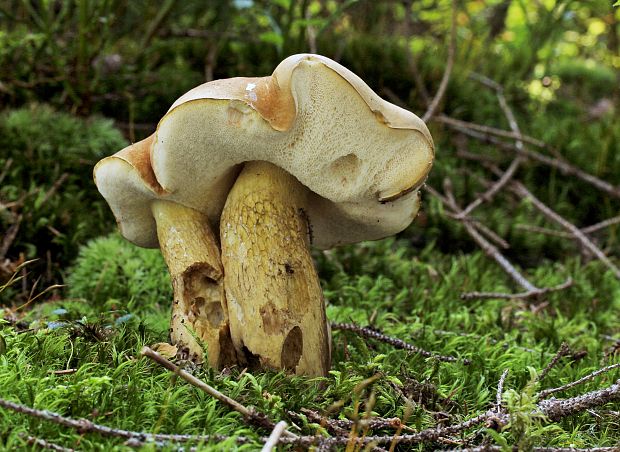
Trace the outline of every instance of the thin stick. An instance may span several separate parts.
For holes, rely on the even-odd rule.
[[[34,409],[12,402],[0,399],[0,406],[21,413],[29,415],[72,428],[80,432],[94,432],[107,436],[119,437],[137,441],[221,441],[229,438],[222,435],[169,435],[127,431],[95,424],[85,419],[76,420],[64,417],[56,413]],[[367,436],[363,438],[354,438],[353,442],[357,444],[375,443],[380,444],[389,444],[395,440],[402,444],[413,444],[440,440],[485,422],[491,421],[501,426],[509,424],[510,419],[509,415],[490,410],[466,421],[443,427],[432,428],[411,434],[396,436],[392,435],[376,436]],[[537,410],[550,419],[554,420],[573,415],[585,410],[614,401],[620,400],[620,379],[617,382],[606,388],[598,390],[573,398],[544,400],[537,405]],[[285,444],[295,443],[306,446],[318,443],[327,446],[345,445],[353,440],[347,436],[325,438],[314,436],[283,435],[279,442]],[[249,438],[241,437],[235,437],[235,442],[248,442]],[[582,380],[578,380],[572,384],[577,384]],[[608,370],[612,366],[599,371]]]
[[[445,94],[451,75],[454,64],[456,49],[456,33],[457,23],[456,19],[457,15],[457,4],[456,0],[452,0],[452,15],[450,36],[450,40],[446,65],[439,87],[435,95],[422,119],[424,122],[428,122],[430,118],[432,118]]]
[[[613,225],[620,224],[620,214],[619,216],[613,217],[592,225],[581,229],[582,232],[586,234],[590,234],[599,230],[609,227]]]
[[[555,388],[545,390],[541,391],[538,395],[538,399],[540,400],[544,399],[550,395],[559,392],[564,391],[584,383],[588,381],[593,379],[599,375],[620,367],[620,363],[616,363],[597,370],[577,380],[562,386]]]
[[[227,405],[234,410],[242,414],[246,420],[256,425],[269,430],[273,430],[275,424],[264,414],[257,411],[253,408],[248,408],[231,398],[225,395],[201,380],[195,377],[189,373],[183,370],[147,346],[144,346],[141,351],[142,355],[147,357],[184,379],[189,383],[205,392],[221,402]],[[287,431],[282,434],[288,437],[296,437],[297,435]]]
[[[37,446],[39,448],[56,451],[63,452],[75,452],[75,449],[67,448],[48,441],[43,439],[28,435],[25,438],[28,444]]]
[[[261,452],[271,452],[278,443],[281,437],[285,431],[288,425],[285,421],[279,421],[276,425],[261,450]]]
[[[510,186],[511,190],[517,195],[527,199],[544,215],[561,226],[569,232],[589,251],[613,272],[616,277],[620,280],[620,269],[605,255],[601,249],[597,246],[578,228],[547,206],[534,195],[522,184],[518,182],[512,182]]]
[[[8,173],[8,172],[13,162],[13,160],[14,159],[10,158],[5,161],[3,169],[1,173],[0,174],[0,182],[1,184]]]
[[[569,163],[564,160],[547,156],[528,148],[518,149],[515,144],[507,143],[501,140],[481,134],[463,127],[458,126],[454,126],[455,130],[484,142],[495,144],[498,148],[514,152],[524,157],[538,162],[559,170],[564,176],[574,176],[615,198],[620,198],[620,188],[592,175]]]
[[[526,279],[501,253],[498,249],[477,232],[475,228],[467,221],[462,223],[466,230],[487,256],[495,260],[506,273],[519,285],[529,292],[541,290]],[[438,199],[456,214],[460,213],[461,209],[454,202],[440,194],[430,186],[426,185],[426,190]]]
[[[460,298],[464,300],[481,299],[526,299],[540,296],[552,292],[560,291],[572,286],[574,282],[572,278],[569,277],[562,283],[556,286],[540,288],[538,289],[514,294],[497,292],[469,292],[460,294]]]
[[[517,155],[513,160],[508,168],[495,183],[488,188],[487,191],[480,196],[464,209],[463,214],[467,215],[482,203],[491,201],[498,192],[505,187],[507,183],[511,180],[523,161],[523,157]],[[485,77],[483,83],[496,91],[496,95],[501,108],[502,109],[512,131],[517,137],[515,145],[521,151],[524,149],[523,138],[520,128],[512,110],[508,104],[503,93],[503,88],[495,82]]]
[[[362,439],[358,438],[352,440],[357,444],[364,444],[372,442],[378,444],[388,444],[395,438],[401,444],[411,444],[435,441],[445,438],[485,422],[493,422],[501,426],[509,425],[511,415],[490,410],[466,421],[449,426],[426,429],[416,433],[398,436],[367,436]],[[615,401],[620,400],[620,379],[617,382],[606,388],[598,390],[579,396],[567,399],[554,399],[541,401],[532,414],[541,414],[554,421],[564,417],[571,416],[591,408]],[[351,441],[351,438],[343,437],[335,437],[321,440],[330,445],[341,445]],[[281,442],[285,443],[294,442],[294,440],[282,439]],[[300,437],[301,442],[307,437]],[[317,437],[313,437],[316,442]]]
[[[115,437],[127,439],[137,439],[145,441],[173,441],[177,442],[198,441],[221,441],[227,438],[222,435],[187,435],[165,434],[155,434],[118,429],[94,423],[86,419],[72,419],[51,411],[34,409],[23,405],[2,399],[0,399],[0,406],[7,409],[41,419],[76,430],[81,433],[96,433],[108,437]],[[238,442],[248,442],[249,438],[240,437]]]
[[[396,417],[392,418],[375,418],[363,419],[356,421],[345,419],[334,419],[323,416],[316,411],[302,407],[301,411],[311,421],[327,427],[335,433],[338,434],[347,434],[355,423],[363,425],[373,430],[378,429],[387,429],[385,428],[396,429],[403,428],[407,430],[414,430],[410,427],[404,425],[402,420]],[[289,411],[288,414],[294,416],[299,417],[299,414]]]
[[[497,413],[503,413],[502,406],[502,398],[504,390],[505,381],[509,372],[509,369],[505,369],[502,374],[499,380],[497,388],[496,396],[496,400],[494,410]]]
[[[519,136],[514,132],[485,125],[474,123],[453,118],[444,114],[434,116],[433,120],[455,128],[461,128],[479,132],[485,135],[490,135],[512,139],[519,139]],[[520,139],[524,142],[540,148],[548,148],[549,146],[544,142],[530,136],[522,135]]]
[[[531,225],[525,224],[515,224],[515,228],[521,230],[543,234],[563,238],[573,238],[573,235],[567,232],[559,231],[552,229]]]
[[[528,231],[565,238],[573,238],[573,235],[570,233],[547,228],[524,224],[516,224],[515,228]],[[587,227],[581,228],[581,231],[585,234],[591,234],[600,230],[620,223],[620,216],[616,216]]]
[[[499,179],[488,188],[484,193],[479,196],[458,214],[458,220],[468,215],[476,208],[484,202],[490,202],[493,198],[512,178],[521,164],[522,160],[520,157],[516,157]]]
[[[539,408],[549,419],[555,421],[588,409],[608,403],[620,400],[620,380],[618,380],[609,387],[591,392],[583,395],[568,399],[555,399],[543,400],[537,404]]]
[[[561,358],[569,354],[570,354],[570,349],[567,343],[563,342],[560,347],[556,354],[539,375],[537,379],[538,382],[542,381],[548,374],[557,364]]]
[[[362,327],[352,323],[333,323],[331,325],[331,330],[339,330],[350,331],[364,337],[374,339],[391,345],[398,349],[402,349],[416,353],[429,358],[434,358],[440,361],[447,362],[457,362],[461,361],[466,365],[470,364],[470,361],[466,359],[461,360],[455,357],[439,355],[422,349],[397,338],[391,337],[384,334],[377,330],[366,327]]]

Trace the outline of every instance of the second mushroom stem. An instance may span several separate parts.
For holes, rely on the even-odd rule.
[[[264,162],[247,162],[228,196],[220,221],[221,245],[232,340],[239,356],[250,367],[261,366],[292,371],[306,375],[326,375],[330,364],[329,333],[321,287],[309,250],[309,224],[304,210],[308,195],[307,189],[295,178],[277,166]]]
[[[171,338],[173,343],[179,346],[187,357],[199,361],[206,360],[202,350],[206,347],[208,364],[212,367],[217,368],[234,364],[236,360],[229,333],[227,308],[223,285],[223,273],[217,241],[210,227],[206,216],[195,210],[170,201],[158,200],[152,203],[152,210],[157,226],[157,232],[162,254],[170,272],[174,295],[171,325]]]

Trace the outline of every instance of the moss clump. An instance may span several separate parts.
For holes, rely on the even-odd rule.
[[[169,276],[163,258],[158,250],[146,249],[135,246],[115,233],[110,235],[93,240],[81,248],[77,259],[67,279],[68,295],[72,298],[82,298],[101,306],[110,300],[119,300],[147,304],[158,303],[169,304],[172,299],[172,291]]]
[[[0,148],[2,152],[0,159],[0,173],[6,168],[0,187],[0,201],[13,207],[0,211],[0,230],[7,231],[12,227],[18,227],[17,234],[9,249],[6,257],[16,262],[22,253],[26,259],[39,258],[43,262],[40,267],[31,266],[29,270],[48,275],[40,284],[51,284],[60,280],[62,267],[70,263],[77,253],[78,245],[113,228],[113,220],[104,201],[97,192],[91,178],[92,166],[102,157],[125,146],[126,142],[110,120],[98,119],[80,119],[44,106],[32,106],[28,108],[5,112],[0,115]],[[52,262],[47,262],[51,275],[43,271],[46,258]],[[4,300],[9,299],[7,290]]]

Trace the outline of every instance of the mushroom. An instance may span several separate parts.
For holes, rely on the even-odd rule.
[[[170,331],[172,343],[181,346],[182,355],[199,362],[204,359],[202,343],[207,346],[209,363],[214,369],[237,363],[229,332],[228,315],[223,286],[223,274],[218,243],[205,213],[187,206],[190,202],[166,191],[158,182],[151,166],[151,151],[155,134],[147,138],[103,159],[94,167],[95,184],[110,206],[116,218],[121,234],[136,245],[151,248],[159,246],[170,272],[174,294]]]
[[[359,77],[337,63],[320,55],[294,55],[281,62],[270,77],[236,78],[210,82],[193,89],[178,99],[159,123],[152,154],[154,172],[160,184],[169,192],[198,201],[188,207],[207,212],[213,225],[219,222],[226,295],[232,341],[242,364],[292,370],[296,374],[325,375],[330,365],[329,332],[320,284],[310,256],[309,245],[324,249],[342,244],[382,238],[403,230],[416,216],[419,206],[418,190],[431,168],[435,150],[427,127],[416,115],[379,98]],[[190,195],[195,190],[210,195],[199,197]]]
[[[177,100],[158,124],[157,131],[149,140],[135,145],[141,152],[125,150],[97,164],[97,185],[115,213],[124,236],[140,246],[157,246],[158,241],[173,276],[193,267],[178,248],[195,233],[205,238],[200,250],[213,258],[210,265],[219,269],[210,227],[219,225],[225,297],[218,291],[223,312],[218,312],[219,327],[209,331],[219,339],[206,339],[210,365],[213,342],[219,342],[218,354],[225,348],[217,333],[229,327],[232,347],[240,364],[288,370],[297,374],[326,375],[330,365],[330,335],[320,283],[310,255],[310,245],[324,250],[342,244],[382,238],[400,232],[412,222],[419,208],[418,189],[424,182],[434,159],[433,141],[425,124],[416,115],[379,98],[359,77],[330,59],[316,55],[303,54],[289,57],[280,63],[271,76],[256,78],[237,78],[213,81],[194,88]],[[189,217],[186,233],[182,238],[175,222]],[[130,213],[109,202],[114,198],[135,210]],[[126,180],[118,187],[111,182],[115,172]],[[119,169],[110,168],[103,180],[103,170],[113,162]],[[181,298],[182,289],[175,287],[175,302]],[[193,325],[211,323],[198,317]],[[179,267],[173,260],[186,259]],[[210,281],[222,281],[210,273]],[[211,320],[210,312],[200,312]]]

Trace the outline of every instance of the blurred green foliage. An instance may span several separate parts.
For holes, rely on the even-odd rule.
[[[11,230],[15,231],[15,237],[6,256],[19,262],[21,254],[25,259],[40,259],[39,263],[31,268],[42,274],[44,286],[56,281],[77,253],[80,244],[113,228],[114,223],[109,214],[107,205],[93,188],[92,177],[92,167],[100,158],[127,145],[125,140],[109,119],[95,118],[85,120],[41,106],[36,106],[0,113],[0,165],[2,176],[0,183],[0,201],[4,208],[0,212],[0,229],[9,234]]]

